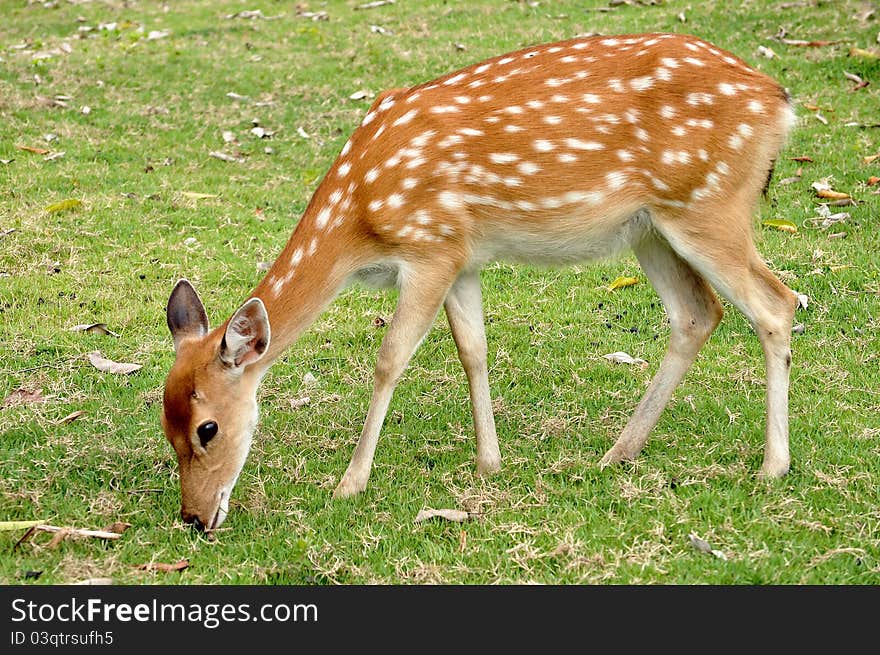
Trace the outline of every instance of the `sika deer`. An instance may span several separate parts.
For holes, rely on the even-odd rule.
[[[701,39],[671,33],[582,38],[535,46],[484,61],[415,87],[386,92],[370,109],[322,181],[282,253],[240,309],[222,326],[210,331],[203,305],[190,283],[182,279],[171,294],[166,313],[177,356],[166,382],[162,425],[179,458],[183,520],[212,530],[226,518],[229,496],[246,459],[257,418],[256,390],[268,368],[310,325],[345,284],[357,280],[400,287],[399,304],[379,351],[370,406],[353,458],[333,495],[343,498],[365,490],[381,428],[395,385],[440,310],[444,306],[469,384],[476,437],[476,464],[481,475],[499,470],[501,461],[491,404],[479,272],[484,263],[501,259],[557,266],[607,256],[631,247],[662,301],[672,326],[668,352],[623,433],[601,460],[602,467],[638,455],[669,398],[720,319],[723,312],[712,286],[748,317],[763,346],[767,371],[766,444],[761,474],[778,477],[789,471],[788,400],[791,325],[797,297],[770,272],[752,243],[752,214],[794,116],[787,94],[775,81]]]

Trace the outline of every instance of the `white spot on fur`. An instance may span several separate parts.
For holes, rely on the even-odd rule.
[[[633,78],[630,82],[630,86],[634,91],[639,92],[645,91],[651,88],[654,84],[654,78],[650,76],[643,76],[641,77]]]
[[[736,88],[732,85],[726,82],[718,83],[718,89],[720,93],[727,96],[731,96],[736,94],[737,92]]]
[[[364,179],[367,183],[371,183],[375,181],[378,177],[379,173],[379,168],[371,168],[366,174]]]
[[[747,107],[750,112],[758,114],[764,112],[764,105],[760,101],[756,100],[752,100],[748,103]]]
[[[525,129],[521,127],[516,125],[509,124],[504,127],[505,132],[514,133],[519,132],[524,130]]]
[[[562,118],[558,116],[554,116],[545,116],[542,121],[551,125],[556,125],[562,122]]]
[[[460,81],[466,77],[466,73],[460,73],[445,80],[443,84],[448,86],[453,85]]]
[[[621,161],[628,162],[634,160],[634,155],[630,152],[626,150],[617,150],[616,154]]]
[[[665,105],[660,109],[659,114],[663,119],[670,119],[676,116],[677,111],[673,106]]]
[[[515,162],[519,160],[519,156],[515,154],[511,153],[489,153],[489,160],[494,163],[501,164],[506,164]]]
[[[560,153],[557,158],[559,162],[564,163],[572,163],[578,161],[578,157],[576,155],[569,153]]]
[[[350,172],[351,168],[351,164],[349,162],[345,162],[339,166],[337,173],[338,177],[344,177]]]
[[[611,190],[615,190],[620,188],[627,182],[627,177],[625,173],[618,171],[614,171],[606,174],[606,183]]]
[[[592,93],[587,93],[582,96],[583,101],[589,104],[598,104],[601,102],[601,98],[597,95]]]
[[[555,145],[551,142],[547,140],[542,139],[538,139],[533,142],[534,149],[540,152],[549,152],[555,149]]]
[[[531,175],[536,173],[541,170],[540,166],[531,162],[521,162],[517,167],[517,169],[521,174],[526,175]]]
[[[331,216],[331,209],[328,207],[324,207],[318,214],[316,218],[316,225],[318,229],[324,229],[328,222]]]
[[[605,148],[604,144],[592,141],[583,141],[579,139],[569,138],[564,141],[568,147],[575,150],[585,150],[590,151],[597,150],[601,150]]]
[[[398,118],[391,124],[394,126],[398,126],[406,124],[410,122],[418,113],[418,109],[412,109]]]

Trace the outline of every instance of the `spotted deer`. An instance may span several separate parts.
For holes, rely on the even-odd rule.
[[[384,417],[401,374],[443,306],[468,381],[476,438],[476,469],[481,475],[499,471],[501,460],[492,410],[479,274],[483,265],[498,260],[557,266],[608,257],[631,248],[663,303],[671,326],[668,352],[621,435],[600,461],[601,467],[637,457],[674,390],[723,315],[713,287],[747,317],[761,341],[766,363],[766,439],[761,475],[782,476],[789,470],[788,405],[791,325],[797,297],[772,274],[752,243],[752,216],[794,117],[789,97],[779,84],[733,55],[693,36],[660,33],[580,38],[533,46],[478,63],[417,86],[389,91],[377,98],[319,185],[283,251],[243,305],[223,324],[211,331],[200,297],[185,278],[176,284],[166,309],[177,357],[166,380],[162,426],[179,459],[183,520],[205,529],[217,528],[227,515],[229,498],[249,451],[258,415],[256,391],[271,364],[311,325],[341,289],[354,280],[399,288],[399,301],[378,353],[371,401],[360,438],[334,497],[347,497],[365,490]]]

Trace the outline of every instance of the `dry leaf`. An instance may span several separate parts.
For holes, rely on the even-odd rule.
[[[603,358],[616,363],[631,364],[636,365],[643,369],[648,368],[648,363],[646,360],[639,358],[635,358],[623,351],[615,352],[603,355]]]
[[[863,79],[855,74],[844,71],[843,73],[846,78],[857,85],[850,90],[854,91],[866,87],[871,83]]]
[[[184,191],[179,193],[186,198],[197,200],[200,199],[216,198],[218,196],[215,194],[202,193],[194,192],[190,192]]]
[[[452,509],[424,509],[419,511],[413,523],[420,523],[435,517],[454,522],[462,522],[470,519],[470,515],[467,511]]]
[[[792,161],[801,162],[807,162],[812,163],[814,160],[809,156],[797,156],[795,157],[788,158]]]
[[[78,208],[82,206],[82,202],[79,199],[71,198],[48,205],[44,210],[50,213],[56,213]]]
[[[876,49],[866,49],[854,47],[849,50],[849,55],[852,57],[856,57],[872,59],[876,59],[880,58],[880,50]]]
[[[779,230],[795,234],[798,230],[796,225],[790,221],[782,219],[767,219],[762,222],[762,225],[769,227],[773,227]]]
[[[228,162],[241,163],[245,162],[244,158],[237,157],[222,152],[216,151],[209,152],[209,156]]]
[[[301,127],[297,127],[297,134],[303,138],[308,139],[312,137]]]
[[[395,0],[378,0],[366,3],[355,7],[356,10],[362,10],[375,8],[380,7],[386,5],[394,4]]]
[[[305,386],[309,386],[313,385],[317,383],[317,379],[311,372],[307,372],[302,379],[302,384]]]
[[[311,400],[309,396],[303,396],[303,397],[292,399],[290,401],[291,408],[296,409],[306,406],[310,404]]]
[[[7,396],[0,405],[0,409],[5,409],[13,406],[32,403],[40,403],[46,400],[42,394],[41,390],[32,391],[22,388],[18,388]]]
[[[17,148],[24,151],[31,152],[36,154],[43,155],[49,154],[50,150],[38,147],[17,145]]]
[[[107,372],[115,374],[130,374],[142,368],[143,365],[131,363],[120,363],[104,358],[99,351],[88,352],[88,358],[90,362],[94,367],[103,372]]]
[[[635,277],[618,277],[607,287],[609,291],[634,285],[639,282],[639,278]]]
[[[880,153],[863,157],[863,163],[865,164],[869,164],[880,158]]]
[[[798,304],[798,308],[808,309],[809,304],[809,298],[806,294],[796,293]]]
[[[759,55],[766,58],[771,59],[777,56],[775,52],[771,48],[763,46],[758,46],[757,51]]]
[[[691,545],[700,552],[709,553],[722,560],[726,561],[727,559],[726,555],[719,550],[713,549],[709,543],[698,536],[694,533],[690,533],[689,538]]]
[[[110,331],[104,323],[95,323],[91,324],[83,324],[77,325],[71,328],[71,331],[80,332],[85,332],[91,334],[98,334],[116,337],[120,336],[117,333]]]
[[[267,130],[259,126],[251,128],[250,133],[259,138],[270,138],[274,135],[274,131]]]
[[[222,138],[225,143],[231,143],[235,142],[236,138],[232,131],[224,131],[220,134]]]
[[[312,12],[304,11],[297,11],[296,16],[300,18],[310,19],[313,21],[325,21],[329,19],[329,14],[325,11]]]
[[[154,30],[149,32],[147,36],[147,40],[155,40],[165,38],[171,34],[171,30]]]
[[[147,571],[160,571],[167,572],[180,571],[189,567],[189,563],[187,559],[182,559],[177,562],[172,564],[157,562],[150,562],[135,566],[135,569]]]
[[[113,533],[120,534],[124,533],[127,529],[131,527],[130,523],[118,521],[104,528],[103,531]]]
[[[834,191],[826,179],[814,182],[811,184],[811,188],[815,191],[817,196],[819,197],[831,199],[850,199],[850,195],[842,192]]]
[[[349,99],[354,100],[360,100],[372,97],[371,92],[364,90],[360,90],[353,93],[349,96]]]
[[[86,413],[86,412],[82,410],[78,410],[69,414],[60,420],[56,421],[56,425],[61,425],[69,423],[75,420]]]
[[[225,96],[236,101],[246,102],[251,100],[248,96],[241,95],[234,92],[228,92]]]
[[[877,185],[880,181],[880,177],[876,176],[870,176],[867,181],[867,186],[872,186]]]

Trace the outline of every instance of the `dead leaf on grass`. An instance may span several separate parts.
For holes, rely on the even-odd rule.
[[[235,163],[241,163],[246,162],[244,158],[231,155],[218,151],[211,151],[207,154],[211,157],[219,159],[223,161]]]
[[[349,96],[349,99],[354,100],[361,100],[373,97],[372,96],[372,93],[366,90],[360,90],[353,93]]]
[[[302,397],[289,400],[291,408],[296,409],[309,405],[312,399],[308,396],[304,396]]]
[[[116,521],[102,530],[106,532],[120,534],[124,533],[127,529],[131,527],[130,523],[120,521]]]
[[[87,354],[91,364],[100,371],[115,374],[130,374],[142,368],[141,364],[115,362],[102,356],[99,351],[94,351]]]
[[[811,187],[815,192],[818,197],[830,199],[848,199],[852,197],[849,194],[833,190],[827,179],[821,180],[812,183]]]
[[[187,559],[184,558],[175,563],[149,562],[135,566],[136,569],[146,571],[159,571],[166,572],[181,571],[189,567],[189,563]]]
[[[868,86],[871,83],[855,74],[844,71],[843,73],[846,78],[851,81],[855,83],[855,85],[850,91],[855,91]]]
[[[86,413],[84,410],[78,410],[71,413],[59,420],[54,424],[59,425],[67,424],[77,419]]]
[[[354,10],[363,10],[376,8],[387,5],[394,4],[396,0],[375,0],[375,1],[355,6]]]
[[[636,284],[639,282],[639,278],[635,277],[625,277],[621,276],[616,278],[607,286],[608,290],[615,290],[621,288],[628,287]]]
[[[77,325],[71,328],[71,331],[78,332],[83,332],[91,334],[99,334],[109,336],[118,337],[118,334],[108,329],[106,324],[102,323],[94,323],[92,324],[83,324]]]
[[[643,369],[647,368],[649,364],[646,360],[639,358],[635,358],[623,351],[615,352],[603,355],[603,358],[616,363],[636,365]]]
[[[798,232],[797,227],[793,222],[782,219],[769,219],[762,221],[762,225],[775,228],[778,230],[788,232],[794,234]]]
[[[51,151],[47,149],[39,147],[19,145],[15,146],[20,150],[29,152],[34,153],[40,155],[45,155],[50,153]]]
[[[9,394],[0,405],[0,409],[4,409],[18,405],[34,403],[41,403],[46,401],[41,390],[30,391],[24,388],[18,388]]]
[[[454,509],[424,509],[419,511],[413,522],[418,523],[426,521],[432,518],[440,518],[454,522],[464,522],[470,518],[470,514],[466,511]]]
[[[722,551],[711,548],[713,547],[707,542],[694,533],[690,533],[689,538],[691,545],[700,552],[711,554],[724,561],[727,561],[727,557]]]
[[[82,201],[78,199],[73,198],[67,199],[48,205],[45,209],[46,212],[51,213],[57,213],[74,209],[76,209],[82,206]]]

